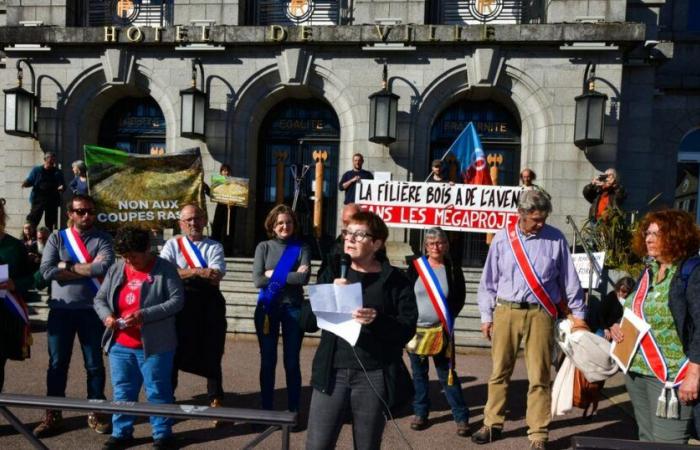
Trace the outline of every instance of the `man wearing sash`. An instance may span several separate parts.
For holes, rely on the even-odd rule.
[[[185,287],[185,305],[177,317],[178,346],[175,357],[175,366],[173,376],[174,390],[177,385],[177,369],[202,376],[207,378],[207,394],[211,407],[220,407],[224,395],[222,380],[221,362],[224,350],[226,330],[225,301],[218,286],[226,271],[223,244],[203,236],[203,229],[206,222],[205,212],[198,206],[190,204],[182,207],[179,224],[182,234],[167,241],[162,250],[160,257],[178,266],[178,272]]]
[[[40,271],[44,279],[51,282],[47,336],[49,356],[49,366],[47,372],[47,396],[64,397],[75,335],[77,334],[83,354],[87,376],[87,399],[104,399],[105,375],[101,344],[104,327],[93,308],[94,297],[100,286],[100,279],[115,260],[111,238],[107,233],[97,230],[94,226],[96,210],[94,199],[85,195],[77,195],[67,204],[68,214],[72,227],[52,233],[43,252]],[[35,435],[44,436],[57,431],[61,425],[61,412],[48,410],[44,419],[34,430]],[[111,426],[109,418],[91,413],[88,417],[88,425],[98,433],[109,433]]]
[[[524,337],[525,357],[529,383],[526,418],[531,449],[545,448],[548,438],[548,427],[551,420],[551,402],[550,371],[554,321],[558,314],[558,302],[565,299],[575,318],[583,320],[585,313],[582,291],[563,233],[545,223],[552,208],[549,198],[541,191],[532,190],[521,193],[518,209],[519,218],[494,236],[483,271],[478,293],[483,335],[492,342],[492,356],[493,366],[488,385],[488,398],[484,411],[484,423],[481,429],[472,435],[472,440],[479,445],[499,439],[504,424],[506,405],[506,393],[521,341]]]

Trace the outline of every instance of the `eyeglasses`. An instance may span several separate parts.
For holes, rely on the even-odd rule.
[[[341,230],[341,236],[345,239],[349,239],[358,242],[363,242],[367,238],[373,238],[374,236],[364,231],[359,231],[351,232],[347,230]]]
[[[661,232],[659,231],[647,231],[644,233],[644,237],[646,238],[651,237],[655,239],[657,239],[661,234]]]
[[[433,241],[431,242],[426,242],[426,247],[442,247],[447,245],[447,242],[445,241]]]
[[[78,208],[76,209],[72,209],[71,212],[76,214],[79,216],[91,215],[95,215],[95,211],[94,209],[86,208]]]

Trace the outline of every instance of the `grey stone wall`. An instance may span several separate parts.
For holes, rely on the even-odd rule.
[[[18,25],[23,21],[41,21],[45,25],[62,26],[66,26],[66,0],[7,0],[7,25]]]
[[[547,23],[552,23],[573,22],[583,19],[589,20],[598,18],[612,22],[624,22],[626,17],[626,12],[627,0],[552,0],[547,3],[546,10],[547,14],[546,19]]]
[[[176,0],[174,6],[174,25],[190,24],[194,20],[208,20],[217,25],[242,25],[242,16],[240,9],[243,3],[238,0]]]

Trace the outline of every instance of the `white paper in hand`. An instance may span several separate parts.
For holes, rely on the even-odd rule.
[[[362,291],[360,282],[348,285],[322,284],[312,285],[308,287],[309,296],[312,309],[316,317],[319,328],[331,332],[346,341],[354,347],[359,337],[362,325],[352,318],[352,312],[362,307]]]

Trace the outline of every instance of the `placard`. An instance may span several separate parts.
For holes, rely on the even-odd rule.
[[[577,253],[571,255],[575,267],[579,278],[580,283],[583,289],[589,289],[589,285],[591,266],[590,261],[585,253]],[[602,271],[604,264],[605,256],[605,252],[596,252],[592,254],[595,259],[598,268]],[[593,284],[592,288],[595,289],[600,285],[600,280],[594,270],[592,280]]]
[[[492,233],[504,228],[508,223],[518,220],[517,206],[522,190],[520,186],[499,186],[435,183],[407,182],[400,181],[386,182],[379,182],[375,180],[363,180],[357,185],[355,202],[364,210],[375,212],[391,227],[416,228],[429,228],[438,226],[446,230]]]
[[[210,193],[210,197],[213,202],[239,206],[244,207],[248,207],[249,182],[248,178],[229,177],[221,175],[212,175],[211,180]]]

